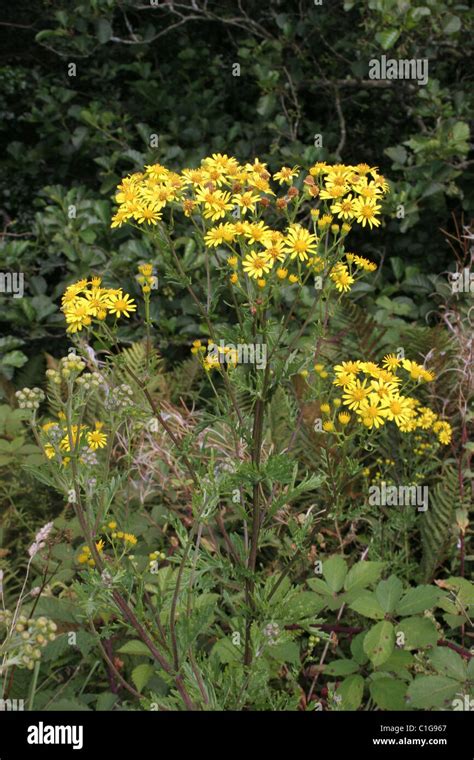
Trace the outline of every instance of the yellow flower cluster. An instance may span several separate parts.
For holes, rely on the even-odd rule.
[[[203,346],[201,340],[195,340],[192,345],[191,352],[199,357],[203,367],[208,372],[214,369],[218,369],[225,365],[229,365],[234,368],[238,363],[238,355],[236,349],[229,346],[219,346],[209,339],[207,347]]]
[[[414,361],[400,358],[390,353],[383,358],[382,366],[374,362],[346,361],[334,367],[335,378],[333,384],[342,390],[342,403],[355,413],[364,426],[370,429],[382,427],[387,421],[393,421],[402,432],[411,432],[417,429],[432,430],[437,436],[440,443],[447,445],[451,441],[452,429],[448,422],[440,419],[437,414],[427,407],[422,406],[416,398],[400,393],[402,381],[429,382],[434,381],[434,374]],[[404,379],[397,373],[402,368],[406,373]]]
[[[67,332],[75,333],[91,325],[93,319],[104,320],[109,313],[117,318],[121,316],[129,317],[131,312],[136,311],[136,306],[128,294],[123,294],[122,289],[101,288],[101,277],[95,277],[90,280],[83,279],[69,286],[63,295],[61,308],[68,324]]]
[[[123,542],[126,549],[137,544],[137,538],[134,534],[116,530],[118,524],[114,521],[110,521],[108,524],[101,527],[101,532],[106,534],[107,540],[111,543],[113,539],[117,539]],[[91,552],[88,546],[85,546],[81,548],[77,561],[81,564],[87,564],[91,567],[95,567],[95,562],[91,556]],[[105,541],[101,538],[95,545],[99,554],[103,553],[105,546]]]
[[[150,263],[146,263],[138,265],[138,271],[139,273],[136,278],[141,287],[142,291],[144,295],[148,295],[150,293],[156,282],[156,278],[153,272],[153,265]]]
[[[379,225],[380,203],[390,186],[376,168],[365,164],[349,165],[319,163],[310,168],[309,174],[296,167],[283,167],[272,175],[265,164],[256,159],[252,163],[240,164],[235,158],[217,153],[202,160],[200,167],[175,173],[158,163],[146,166],[144,171],[125,177],[118,187],[116,198],[118,209],[112,220],[112,227],[119,227],[125,222],[154,225],[161,221],[163,209],[168,206],[189,216],[200,215],[204,221],[214,223],[205,230],[204,238],[206,247],[228,246],[233,254],[227,262],[233,270],[229,279],[234,286],[239,282],[238,268],[240,263],[244,275],[256,281],[257,287],[264,288],[273,269],[277,279],[294,283],[301,282],[301,263],[315,273],[325,270],[321,254],[330,231],[335,238],[347,236],[353,222],[370,227]],[[352,265],[363,271],[373,271],[376,265],[351,253],[352,258],[332,271],[331,278],[340,292],[349,290],[353,282]],[[302,201],[323,202],[323,215],[318,207],[310,209],[314,229],[309,230],[293,220]],[[261,218],[265,210],[274,211],[277,219],[285,219],[286,227],[280,230],[268,226]],[[273,179],[277,191],[284,185],[288,186],[283,196],[277,196],[271,185]],[[289,273],[288,267],[293,261],[298,267],[298,273]]]
[[[69,457],[63,458],[63,452],[71,453],[71,446],[76,451],[81,447],[82,460],[87,461],[87,454],[95,451],[106,446],[107,442],[107,435],[102,432],[103,422],[96,422],[93,430],[86,425],[71,425],[70,430],[66,425],[51,421],[42,425],[42,431],[45,437],[44,452],[49,460],[57,457],[62,459],[63,464],[69,463]]]

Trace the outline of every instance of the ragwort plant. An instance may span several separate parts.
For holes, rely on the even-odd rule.
[[[406,439],[427,429],[441,446],[450,442],[451,427],[419,400],[421,386],[432,381],[433,372],[411,360],[387,354],[381,364],[351,358],[330,370],[320,364],[320,351],[335,302],[360,279],[376,269],[376,264],[346,248],[352,226],[379,227],[383,199],[389,188],[376,167],[316,164],[306,173],[298,167],[283,167],[272,175],[258,159],[244,165],[225,155],[215,154],[197,168],[174,172],[157,163],[121,180],[112,227],[129,224],[149,239],[156,250],[155,261],[141,263],[137,276],[147,337],[134,354],[120,345],[120,324],[139,313],[137,301],[114,283],[109,288],[95,275],[67,287],[61,306],[74,349],[48,372],[48,400],[52,419],[37,419],[43,392],[25,389],[17,393],[20,407],[31,410],[31,425],[46,462],[35,474],[64,495],[77,524],[76,580],[72,586],[81,619],[93,633],[110,673],[132,699],[151,709],[294,709],[318,706],[325,709],[357,709],[362,700],[365,679],[356,671],[370,661],[375,668],[382,664],[376,637],[382,636],[386,660],[393,655],[396,635],[393,621],[375,631],[354,664],[340,666],[326,675],[348,675],[357,681],[330,684],[315,692],[329,648],[337,652],[336,631],[343,612],[354,600],[354,593],[337,598],[347,572],[338,524],[345,506],[339,480],[329,458],[318,472],[309,462],[304,471],[293,452],[295,436],[279,451],[267,436],[268,410],[279,388],[292,389],[295,376],[303,377],[320,405],[322,425],[314,430],[342,452],[341,470],[364,471],[364,452],[373,451],[379,436],[390,428]],[[188,291],[200,320],[201,334],[194,336],[191,352],[200,366],[208,389],[195,425],[184,425],[162,404],[156,392],[157,356],[149,304],[160,279]],[[176,465],[170,476],[185,502],[138,519],[128,493],[137,439],[144,430],[167,435]],[[314,573],[309,551],[328,513],[339,538],[340,558],[318,558],[325,581],[309,583],[311,590],[302,590],[301,583]],[[361,556],[359,591],[377,580],[383,564],[366,561],[370,546]],[[184,252],[173,236],[176,215],[183,215],[197,248]],[[397,706],[411,677],[411,660],[403,663],[407,673],[395,686]],[[314,679],[311,670],[312,649],[325,641]],[[385,706],[376,689],[370,685],[371,705]],[[329,625],[318,615],[337,609],[337,620]],[[228,320],[216,316],[216,304],[227,306]],[[430,594],[423,611],[435,605],[440,596]],[[329,494],[330,507],[321,504],[320,493]],[[374,617],[392,614],[381,606]],[[115,646],[116,658],[102,642]]]

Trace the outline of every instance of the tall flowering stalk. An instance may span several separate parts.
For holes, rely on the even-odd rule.
[[[159,664],[187,710],[212,702],[201,672],[211,664],[197,659],[189,638],[188,622],[208,601],[193,588],[207,588],[202,557],[217,533],[222,539],[227,571],[212,582],[222,586],[227,629],[232,624],[232,655],[242,667],[236,706],[255,677],[258,681],[262,658],[275,643],[288,641],[287,624],[314,619],[314,609],[291,608],[290,600],[297,592],[289,582],[294,561],[303,556],[317,533],[320,519],[311,509],[288,522],[288,562],[274,579],[259,569],[262,546],[271,547],[275,520],[307,493],[315,494],[332,474],[303,472],[292,452],[302,415],[287,445],[277,451],[267,438],[268,409],[281,386],[292,389],[296,377],[304,378],[323,415],[321,430],[346,453],[352,440],[364,442],[389,424],[403,435],[431,426],[443,445],[449,442],[451,428],[417,400],[418,386],[434,379],[430,370],[412,361],[388,354],[381,365],[358,358],[326,370],[320,355],[335,304],[363,277],[376,270],[376,263],[348,249],[347,240],[353,227],[378,228],[388,183],[374,166],[315,163],[307,172],[297,167],[282,167],[272,175],[258,159],[242,165],[233,157],[214,153],[197,168],[174,172],[157,163],[123,179],[117,190],[113,229],[129,224],[147,236],[157,251],[154,261],[140,264],[137,279],[145,303],[146,369],[144,376],[123,356],[115,327],[138,313],[136,300],[120,288],[107,287],[98,276],[69,285],[61,302],[68,332],[81,355],[72,354],[48,371],[49,398],[64,409],[57,419],[36,425],[37,400],[25,388],[19,401],[33,409],[33,426],[57,486],[67,497],[77,516],[85,543],[77,555],[78,570],[86,581],[82,593],[89,608],[94,595],[110,603]],[[175,554],[154,549],[145,565],[132,553],[139,542],[133,533],[117,523],[116,481],[110,482],[113,444],[132,424],[147,425],[160,425],[182,465],[182,484],[191,502],[180,516],[170,515],[176,534]],[[180,430],[149,385],[155,334],[150,303],[157,283],[163,279],[188,291],[201,329],[188,343],[215,401],[197,430]],[[175,569],[168,597],[152,583],[166,560]],[[93,422],[84,418],[91,398],[102,412]],[[280,604],[279,623],[268,619],[269,602]],[[91,344],[109,348],[100,361]],[[202,435],[212,430],[214,440],[211,446]],[[115,673],[132,694],[137,690]]]

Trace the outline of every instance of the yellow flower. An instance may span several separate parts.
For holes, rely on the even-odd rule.
[[[393,354],[388,354],[383,357],[382,364],[386,368],[391,371],[401,366],[402,360]]]
[[[288,270],[284,268],[278,268],[276,274],[277,272],[277,277],[282,280],[286,278],[288,275]]]
[[[361,224],[363,228],[368,223],[371,229],[374,226],[378,227],[380,225],[380,221],[377,217],[381,207],[377,204],[375,200],[367,199],[360,197],[354,201],[354,214],[357,222]]]
[[[266,237],[268,235],[269,229],[263,222],[247,223],[245,229],[244,235],[249,239],[250,244],[261,243]]]
[[[341,424],[345,426],[346,425],[350,422],[351,418],[351,414],[344,412],[342,412],[338,414],[338,419]]]
[[[322,426],[323,430],[327,432],[331,432],[334,431],[334,425],[332,421],[328,420],[324,422]]]
[[[370,394],[369,398],[365,398],[359,405],[356,412],[361,418],[363,424],[370,429],[374,427],[378,428],[384,424],[386,415],[385,411],[381,406],[379,397],[375,394]]]
[[[350,194],[345,198],[340,200],[333,204],[330,208],[331,212],[337,214],[338,218],[346,219],[350,219],[354,217],[354,200]]]
[[[82,328],[90,325],[92,321],[91,307],[89,301],[85,298],[80,297],[76,299],[73,303],[64,308],[65,319],[68,324],[67,332],[74,333],[82,330]]]
[[[273,175],[273,179],[278,181],[281,186],[283,183],[292,184],[293,180],[298,174],[298,168],[296,165],[293,169],[284,166],[277,172]]]
[[[382,404],[381,405],[384,410],[386,418],[391,421],[395,421],[398,426],[405,424],[408,422],[413,413],[410,405],[405,397],[401,396],[390,396],[382,400]]]
[[[320,407],[322,413],[330,414],[330,405],[327,403],[322,403]]]
[[[333,269],[329,275],[331,280],[335,283],[336,289],[340,292],[346,292],[350,291],[351,287],[355,280],[349,273],[347,267],[343,264],[337,264]]]
[[[133,215],[135,220],[140,224],[145,223],[149,225],[156,225],[161,218],[160,209],[162,205],[155,201],[147,205],[139,205],[137,209]]]
[[[268,258],[265,252],[255,253],[257,252],[252,252],[247,255],[243,261],[243,268],[247,275],[256,279],[260,279],[263,275],[270,271],[273,262]]]
[[[309,256],[315,253],[317,249],[317,238],[307,230],[299,225],[292,225],[288,230],[285,240],[285,249],[290,255],[292,259],[297,257],[302,261],[307,260]]]
[[[88,432],[86,436],[89,447],[93,450],[106,447],[107,442],[107,435],[101,432],[101,428],[104,423],[96,423],[96,428],[94,431]]]
[[[237,193],[232,196],[233,201],[242,211],[242,215],[245,215],[248,211],[253,212],[255,211],[257,202],[261,201],[261,196],[251,191],[248,191],[244,193]]]
[[[234,241],[235,234],[234,225],[229,223],[222,223],[209,229],[204,238],[207,247],[215,247],[225,242],[228,243]]]
[[[130,316],[130,312],[134,312],[137,308],[135,303],[128,294],[123,295],[121,291],[109,297],[107,306],[110,313],[116,315],[116,317],[124,316],[128,318]]]
[[[363,402],[365,401],[370,392],[370,388],[366,387],[367,380],[363,379],[362,383],[358,378],[356,380],[344,388],[343,399],[343,403],[351,409],[358,410]]]

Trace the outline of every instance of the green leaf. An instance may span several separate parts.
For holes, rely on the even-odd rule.
[[[286,620],[290,623],[297,623],[313,617],[318,614],[325,605],[325,601],[316,593],[309,591],[303,591],[292,596],[285,604],[284,611]]]
[[[298,646],[293,640],[279,644],[275,644],[268,647],[267,654],[273,659],[281,663],[289,663],[299,667],[300,663],[300,651]]]
[[[113,33],[112,27],[109,21],[104,18],[100,18],[97,23],[96,28],[97,36],[101,44],[105,44],[111,37]]]
[[[466,681],[467,675],[467,667],[462,657],[450,648],[446,647],[436,647],[430,654],[430,661],[433,666],[441,675],[448,676],[462,682]]]
[[[395,643],[395,636],[393,624],[388,621],[381,621],[373,626],[368,632],[365,637],[363,645],[364,650],[375,667],[379,666],[389,658],[393,651]]]
[[[149,649],[142,641],[138,640],[132,640],[125,643],[118,651],[119,653],[133,655],[143,655],[151,657],[152,655]]]
[[[396,576],[392,575],[388,579],[379,583],[375,591],[376,597],[385,613],[391,613],[394,611],[403,591],[403,584]]]
[[[83,702],[79,701],[79,699],[68,698],[64,698],[52,703],[48,705],[47,711],[69,711],[73,712],[82,711],[90,711],[90,708]]]
[[[364,689],[364,678],[359,675],[351,675],[342,682],[337,690],[337,695],[342,697],[341,707],[344,710],[354,711],[358,709],[361,703]]]
[[[96,707],[96,711],[110,711],[118,699],[118,695],[114,694],[110,692],[102,692],[97,699]]]
[[[371,697],[378,707],[383,710],[400,711],[408,709],[405,699],[407,689],[407,685],[402,681],[387,677],[383,677],[371,682],[369,689]]]
[[[344,582],[344,589],[347,591],[351,591],[355,589],[361,588],[361,589],[377,581],[384,567],[384,562],[361,561],[352,566],[348,572]]]
[[[409,675],[407,670],[408,666],[412,665],[414,661],[414,657],[410,652],[400,649],[395,648],[391,655],[383,664],[380,669],[385,672],[402,673]]]
[[[17,350],[13,350],[1,356],[1,364],[16,367],[18,368],[23,366],[28,360],[28,357],[22,352]]]
[[[421,585],[408,591],[399,602],[396,607],[396,611],[397,615],[406,616],[422,612],[435,606],[440,595],[440,591],[436,587],[427,585]]]
[[[324,670],[324,675],[337,676],[345,676],[350,674],[355,673],[359,670],[359,664],[353,660],[347,659],[341,659],[327,665]]]
[[[400,33],[399,29],[391,28],[380,32],[376,33],[375,37],[376,41],[380,44],[383,50],[389,50],[395,43],[398,39]]]
[[[343,558],[339,555],[334,555],[323,562],[323,568],[322,566],[323,575],[328,585],[333,593],[337,593],[343,586],[347,571],[347,565]]]
[[[462,27],[461,20],[458,16],[452,14],[448,14],[444,19],[442,25],[443,32],[448,35],[456,34]]]
[[[132,680],[137,690],[141,692],[148,682],[152,676],[154,672],[154,667],[148,663],[143,663],[134,668],[131,675]]]
[[[450,678],[443,676],[417,676],[413,682],[409,686],[407,693],[408,704],[412,707],[422,709],[426,709],[434,707],[448,707],[453,698],[460,688],[458,682]]]
[[[363,643],[366,635],[366,631],[362,631],[362,632],[356,635],[351,641],[350,650],[353,657],[359,665],[364,665],[369,660],[363,648]]]
[[[427,646],[435,646],[438,638],[438,633],[434,624],[430,619],[423,617],[412,617],[405,619],[398,624],[397,628],[397,632],[403,632],[405,637],[405,641],[404,645],[405,649],[423,648]]]
[[[217,656],[219,660],[222,664],[239,663],[242,658],[242,651],[236,646],[232,642],[229,638],[224,638],[218,641],[217,641],[212,650],[212,654]]]
[[[352,610],[369,618],[379,620],[384,618],[384,612],[374,593],[373,592],[365,591],[353,602],[349,606]]]
[[[408,155],[406,149],[402,145],[398,145],[392,147],[386,148],[384,152],[389,156],[395,164],[399,164],[401,165],[405,164]]]

